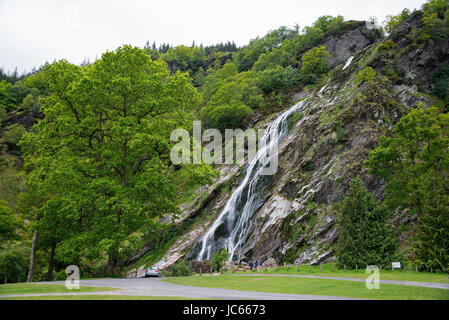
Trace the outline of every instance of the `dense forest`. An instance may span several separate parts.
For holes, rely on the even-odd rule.
[[[232,42],[211,45],[174,46],[148,42],[141,48],[125,45],[104,54],[97,60],[76,65],[64,60],[48,63],[26,74],[0,72],[0,281],[9,282],[66,279],[65,267],[72,264],[78,265],[83,276],[120,276],[127,270],[130,258],[146,244],[153,241],[153,251],[158,254],[188,228],[188,223],[174,224],[182,204],[189,201],[194,190],[211,183],[219,175],[218,168],[204,164],[176,165],[170,161],[170,150],[175,143],[169,139],[172,129],[182,128],[192,132],[192,120],[201,120],[204,128],[230,129],[247,128],[290,105],[295,92],[311,92],[322,87],[330,77],[339,76],[328,62],[329,52],[322,42],[326,37],[343,34],[363,22],[345,21],[343,17],[322,16],[309,27],[279,27],[239,48]],[[404,110],[391,132],[385,132],[365,163],[364,170],[385,183],[385,192],[379,197],[370,192],[359,178],[352,179],[335,208],[340,231],[336,252],[337,262],[350,268],[366,264],[388,265],[397,260],[410,262],[420,270],[449,272],[449,65],[438,67],[431,77],[431,92],[425,94],[433,99],[433,106]],[[358,103],[369,109],[377,99],[372,96],[384,95],[380,103],[390,106],[388,85],[405,82],[406,75],[392,63],[407,51],[430,42],[447,43],[449,35],[449,0],[431,0],[422,6],[422,26],[409,33],[410,44],[405,49],[394,42],[395,31],[414,14],[407,9],[389,18],[383,27],[373,30],[373,40],[378,38],[378,59],[357,75],[357,85],[365,91]],[[391,227],[390,218],[399,210],[417,218],[405,251],[401,242],[401,229]],[[344,143],[348,134],[339,122],[334,143]],[[214,259],[224,261],[226,257],[216,255]]]

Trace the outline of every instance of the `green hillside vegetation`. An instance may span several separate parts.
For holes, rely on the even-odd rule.
[[[312,92],[331,78],[341,76],[341,65],[331,70],[328,63],[329,51],[322,43],[326,36],[340,35],[361,23],[324,15],[305,29],[281,27],[254,39],[240,49],[232,42],[208,45],[178,46],[147,44],[142,48],[125,45],[104,54],[96,61],[75,65],[65,60],[49,63],[24,75],[0,73],[0,282],[35,281],[65,279],[65,267],[72,264],[78,265],[83,276],[122,276],[129,267],[128,259],[146,244],[153,243],[153,250],[143,257],[149,263],[160,257],[179,236],[199,220],[177,225],[170,221],[162,223],[159,219],[171,214],[176,218],[181,200],[186,199],[200,186],[210,184],[217,175],[217,168],[203,164],[175,166],[170,160],[170,132],[178,127],[192,132],[192,120],[202,120],[203,128],[246,128],[292,104],[293,93]],[[406,260],[421,270],[449,272],[449,66],[442,66],[432,76],[432,98],[434,106],[403,111],[404,115],[390,133],[382,137],[363,168],[386,183],[386,190],[380,202],[357,180],[353,180],[350,190],[342,195],[337,211],[341,233],[336,252],[338,262],[350,268],[370,263],[386,266],[398,257],[403,258],[396,229],[392,231],[388,221],[398,209],[417,216],[416,228],[412,232]],[[394,35],[413,13],[407,10],[389,18],[384,31],[392,35],[388,39],[382,30],[376,30],[380,40],[360,63],[367,63],[353,79],[360,91],[352,104],[328,117],[339,116],[334,144],[345,142],[349,133],[342,126],[354,120],[356,109],[360,118],[371,108],[390,108],[395,102],[388,91],[407,76],[396,63],[407,52],[432,41],[436,43],[447,41],[449,34],[449,1],[431,0],[424,5],[421,26],[409,33],[406,47],[399,47]],[[441,292],[430,291],[421,294],[423,298],[441,297]]]

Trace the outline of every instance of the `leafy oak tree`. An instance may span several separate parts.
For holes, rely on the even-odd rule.
[[[25,167],[28,172],[28,191],[22,202],[35,222],[34,248],[40,231],[50,249],[59,241],[63,241],[63,251],[72,254],[73,263],[83,259],[102,262],[103,257],[107,256],[107,275],[119,275],[123,259],[123,246],[135,237],[135,232],[151,226],[152,218],[171,213],[177,213],[175,184],[169,156],[171,147],[170,134],[173,129],[180,127],[189,128],[188,115],[200,102],[200,95],[190,83],[188,75],[178,72],[171,76],[164,61],[160,60],[154,61],[141,49],[124,45],[113,52],[107,52],[93,64],[82,67],[73,65],[64,60],[45,66],[43,73],[49,84],[49,96],[40,100],[45,118],[34,126],[30,133],[24,136],[21,144],[24,153]],[[208,180],[209,167],[197,166],[191,173]],[[67,230],[66,235],[54,231],[61,228]],[[30,263],[31,280],[33,268]],[[39,223],[42,219],[49,223]]]

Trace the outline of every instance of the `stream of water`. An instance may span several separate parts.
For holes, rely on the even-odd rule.
[[[231,195],[218,217],[207,231],[203,235],[197,244],[198,255],[196,257],[197,260],[210,260],[213,254],[222,249],[227,249],[229,255],[229,259],[233,261],[240,261],[241,257],[241,249],[247,240],[251,232],[253,223],[252,219],[254,214],[260,207],[264,203],[262,198],[265,187],[273,181],[273,177],[264,174],[264,169],[269,161],[270,157],[277,156],[277,147],[280,143],[289,133],[288,119],[296,112],[301,113],[306,106],[307,100],[300,102],[280,115],[269,124],[259,146],[257,153],[248,163],[245,168],[244,178],[239,186]]]

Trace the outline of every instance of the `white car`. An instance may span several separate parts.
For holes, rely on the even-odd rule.
[[[161,277],[161,273],[159,269],[156,267],[148,267],[145,271],[145,277]]]

